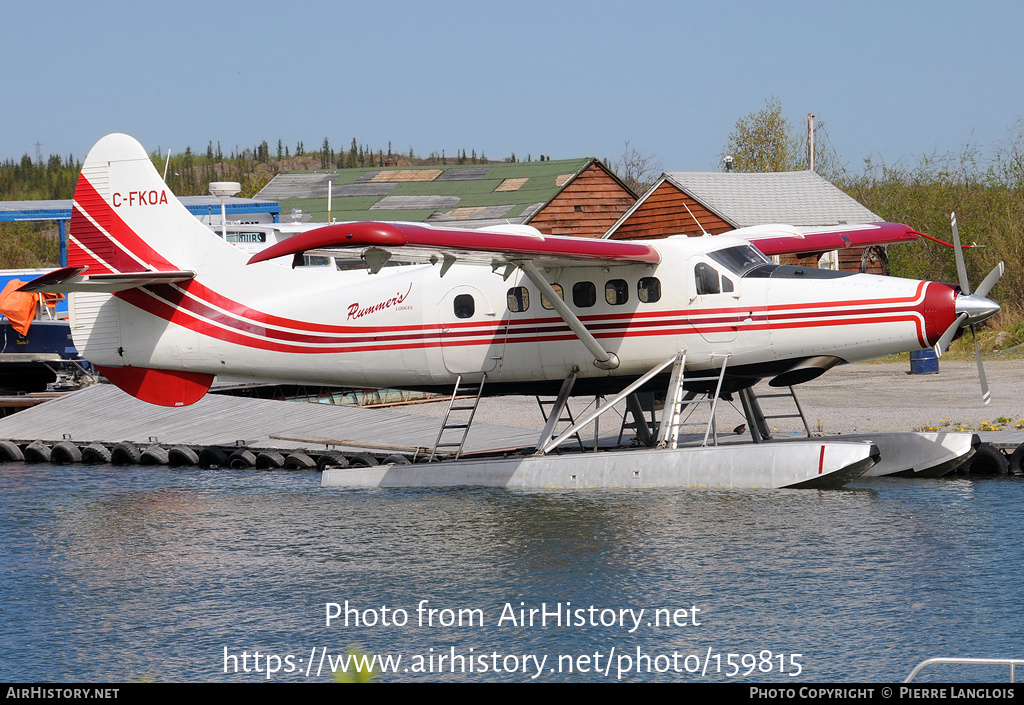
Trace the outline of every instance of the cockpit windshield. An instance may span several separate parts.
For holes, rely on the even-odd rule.
[[[742,277],[752,270],[766,264],[771,264],[770,260],[752,246],[745,244],[707,253],[709,257],[732,272]]]

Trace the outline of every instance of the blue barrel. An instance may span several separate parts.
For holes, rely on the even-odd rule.
[[[938,357],[935,352],[934,348],[927,348],[923,350],[915,351],[910,352],[911,374],[935,374],[939,373]]]

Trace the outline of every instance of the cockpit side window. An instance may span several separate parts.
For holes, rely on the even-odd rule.
[[[701,262],[695,266],[694,275],[697,295],[716,294],[720,293],[719,273],[716,269],[705,263]]]

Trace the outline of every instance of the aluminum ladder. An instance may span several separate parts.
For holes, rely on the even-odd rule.
[[[458,459],[461,455],[467,437],[481,399],[486,379],[485,372],[477,385],[470,384],[462,385],[462,375],[457,377],[452,396],[428,462],[433,462],[437,456],[439,450],[447,448],[455,448],[454,459]],[[445,432],[462,430],[462,434],[458,442],[442,442]],[[459,399],[460,388],[465,396],[472,395],[472,404],[468,403],[468,399]]]

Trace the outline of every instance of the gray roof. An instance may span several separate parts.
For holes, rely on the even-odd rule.
[[[872,212],[825,179],[811,171],[763,173],[707,172],[667,172],[662,176],[737,228],[772,223],[783,223],[796,226],[824,226],[851,223],[881,222],[885,219]]]

